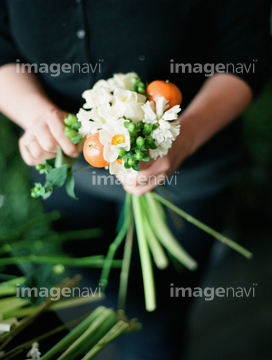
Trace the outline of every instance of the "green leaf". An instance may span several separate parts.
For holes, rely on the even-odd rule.
[[[43,200],[45,200],[51,196],[53,192],[53,188],[52,184],[47,181],[46,181],[44,185],[45,191],[44,195],[42,196]]]
[[[54,188],[58,188],[64,185],[65,181],[66,181],[67,175],[68,166],[67,165],[63,165],[59,167],[51,170],[48,173],[46,177],[46,179]]]
[[[127,169],[131,168],[132,167],[128,164],[127,160],[125,163],[124,161],[124,168]]]
[[[75,130],[79,130],[79,129],[81,126],[81,122],[77,121],[77,122],[71,125],[71,128]]]
[[[130,123],[131,122],[124,122],[124,127],[127,128],[128,128],[128,127]]]
[[[78,144],[82,138],[82,135],[79,133],[77,133],[77,135],[71,138],[70,137],[70,141],[74,143],[74,144]]]
[[[138,163],[132,166],[132,168],[136,171],[140,171],[140,164]]]
[[[153,149],[151,150],[157,149],[157,147],[155,143],[150,143],[152,144],[149,144],[150,149]]]
[[[144,150],[148,150],[150,148],[150,144],[146,144],[141,148]]]
[[[145,154],[144,159],[143,157],[142,161],[149,161],[151,158],[149,154]]]
[[[132,151],[129,151],[129,153],[128,151],[124,157],[124,159],[128,159],[128,158],[132,157],[133,154]]]
[[[74,190],[75,182],[73,174],[69,174],[67,177],[66,184],[66,191],[69,196],[76,200],[78,200],[78,199],[75,195],[75,194]]]

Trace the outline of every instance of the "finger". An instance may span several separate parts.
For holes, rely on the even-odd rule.
[[[140,177],[144,178],[145,176],[147,180],[147,181],[151,183],[152,179],[162,175],[165,176],[165,175],[168,171],[170,166],[168,159],[164,158],[158,158],[156,161],[154,160],[149,161],[150,165],[144,169],[138,172],[137,177],[137,183],[141,184],[140,183]]]
[[[153,164],[155,160],[153,159],[152,159],[148,161],[141,161],[140,163],[140,167],[141,171],[144,170],[149,167]]]
[[[24,139],[21,138],[19,141],[19,148],[22,158],[27,165],[32,166],[38,165],[40,162],[40,161],[32,156],[29,149],[28,145],[25,144]]]
[[[54,158],[56,155],[56,153],[48,152],[43,149],[40,145],[37,139],[35,138],[30,144],[25,147],[29,152],[33,158],[37,159],[37,161],[41,162],[44,160]]]
[[[141,196],[148,192],[152,190],[159,185],[163,184],[165,181],[166,175],[164,174],[159,174],[158,176],[154,176],[154,174],[152,177],[146,178],[147,182],[144,182],[144,176],[141,181],[141,182],[136,185],[130,185],[126,183],[123,185],[125,190],[136,196]]]
[[[37,128],[35,132],[35,135],[40,145],[44,151],[51,153],[57,153],[58,147],[59,146],[56,140],[53,136],[47,124],[48,123],[41,122],[39,126]]]
[[[57,155],[55,153],[47,152],[43,149],[42,149],[37,140],[35,136],[26,132],[20,139],[19,142],[19,148],[23,159],[27,164],[31,166],[36,165],[40,163],[46,159],[53,158]]]
[[[77,157],[78,155],[77,147],[64,135],[64,130],[65,126],[63,122],[64,117],[65,119],[66,113],[55,110],[52,114],[48,119],[47,123],[50,130],[53,136],[61,147],[64,153],[69,156],[72,157]]]

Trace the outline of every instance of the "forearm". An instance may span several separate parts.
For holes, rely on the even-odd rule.
[[[31,123],[47,112],[57,108],[46,95],[41,86],[35,74],[27,73],[20,73],[16,72],[16,64],[9,64],[4,66],[0,67],[0,111],[25,130],[31,125]]]
[[[185,157],[192,155],[197,150],[214,135],[234,120],[239,114],[245,110],[252,100],[252,91],[248,84],[239,78],[229,74],[217,74],[205,82],[203,86],[187,108],[180,117],[181,131],[179,138],[177,140],[180,144],[181,148],[184,153]]]
[[[22,157],[28,165],[36,165],[47,159],[55,157],[60,145],[65,154],[74,157],[78,156],[78,152],[77,148],[64,134],[64,125],[63,121],[67,114],[56,106],[46,95],[35,74],[25,73],[16,73],[16,64],[11,64],[0,67],[0,111],[25,130],[24,134],[19,141],[19,146]]]

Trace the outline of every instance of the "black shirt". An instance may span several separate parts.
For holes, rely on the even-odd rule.
[[[175,64],[189,64],[196,69],[207,64],[233,64],[235,68],[229,67],[229,71],[244,79],[256,95],[269,75],[271,47],[269,29],[270,0],[185,0],[181,1],[151,0],[126,1],[112,0],[0,0],[0,65],[17,62],[35,64],[56,64],[53,72],[37,74],[51,99],[64,110],[76,112],[83,103],[82,92],[90,87],[101,78],[110,78],[113,73],[135,71],[145,81],[149,82],[156,79],[168,79],[180,87],[184,98],[182,109],[187,106],[207,78],[207,71],[202,73],[186,71],[182,74],[181,67]],[[187,161],[188,165],[216,157],[223,157],[240,146],[240,139],[238,135],[238,122],[235,122],[218,134]],[[65,63],[82,65],[74,67],[76,72],[62,71],[55,77],[57,67]],[[240,64],[247,66],[242,73]],[[87,72],[86,64],[92,64]]]

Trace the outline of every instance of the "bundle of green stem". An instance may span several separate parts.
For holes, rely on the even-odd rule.
[[[1,315],[0,325],[11,325],[10,331],[0,334],[0,360],[6,360],[11,359],[30,350],[32,343],[41,342],[61,331],[74,325],[78,324],[72,331],[65,336],[40,358],[43,360],[56,359],[62,359],[71,360],[80,358],[83,360],[91,359],[100,351],[111,342],[119,336],[135,330],[139,330],[141,326],[135,319],[128,320],[121,311],[116,313],[111,309],[100,306],[90,313],[61,326],[15,347],[10,350],[5,351],[11,341],[16,337],[29,325],[35,322],[42,312],[49,309],[58,303],[62,303],[58,308],[66,307],[69,300],[53,302],[51,298],[46,299],[41,305],[35,307],[29,306],[31,311],[23,319],[19,321],[14,317],[17,310],[23,307],[27,309],[29,304],[27,299],[14,298],[5,296],[15,294],[15,284],[22,283],[26,280],[22,277],[0,284],[0,296],[5,298],[0,300],[0,317]],[[79,281],[80,276],[77,276],[72,279],[65,280],[59,287],[61,288],[72,287]],[[69,306],[79,305],[83,299],[71,299]],[[37,322],[37,326],[41,327],[40,322]],[[89,297],[89,301],[96,300]],[[7,310],[7,303],[11,304]],[[16,304],[14,300],[17,300]]]
[[[193,270],[197,269],[198,264],[182,246],[168,227],[163,205],[167,207],[174,212],[186,220],[220,241],[238,252],[247,258],[251,258],[252,254],[247,250],[232,240],[219,233],[190,215],[176,206],[171,202],[154,192],[150,192],[140,197],[127,193],[124,208],[124,218],[123,223],[115,239],[109,248],[104,264],[100,280],[101,287],[104,292],[108,282],[108,278],[115,254],[117,250],[125,238],[124,254],[120,277],[119,298],[119,308],[124,309],[126,300],[133,239],[133,228],[135,222],[142,272],[146,311],[152,311],[156,309],[156,303],[155,284],[153,271],[152,258],[155,264],[159,269],[163,269],[167,267],[169,262],[166,252],[172,257],[189,270]]]

